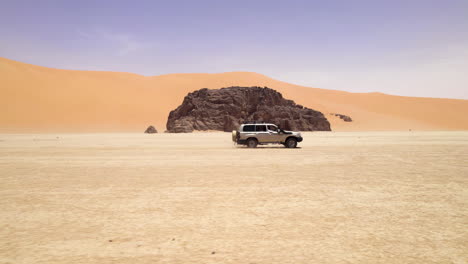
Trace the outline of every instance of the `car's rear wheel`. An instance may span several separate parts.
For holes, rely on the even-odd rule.
[[[288,138],[285,143],[285,147],[288,148],[296,148],[297,146],[297,139],[295,138]]]
[[[249,138],[246,143],[247,147],[250,148],[256,148],[258,144],[258,141],[254,138]]]

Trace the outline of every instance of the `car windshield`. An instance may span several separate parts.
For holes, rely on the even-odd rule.
[[[272,125],[268,125],[267,127],[269,131],[274,131],[275,133],[278,129],[276,126]]]

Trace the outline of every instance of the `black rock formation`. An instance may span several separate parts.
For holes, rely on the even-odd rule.
[[[253,87],[229,87],[215,90],[210,90],[206,88],[189,93],[184,99],[182,104],[176,109],[170,112],[167,123],[167,128],[168,132],[177,133],[182,133],[191,132],[195,130],[208,130],[231,131],[235,129],[242,123],[248,121],[265,122],[277,124],[283,129],[287,130],[310,131],[330,131],[330,124],[321,112],[304,107],[282,97],[281,93],[269,88]]]

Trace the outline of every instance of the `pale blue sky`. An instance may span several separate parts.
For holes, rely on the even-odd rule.
[[[190,72],[206,72],[249,71],[261,73],[277,79],[301,85],[357,92],[370,92],[375,91],[399,95],[458,98],[468,99],[468,0],[404,0],[381,1],[377,0],[287,1],[240,0],[234,1],[208,0],[192,1],[93,1],[43,1],[0,0],[0,57],[51,67],[70,69],[121,71],[149,75]]]

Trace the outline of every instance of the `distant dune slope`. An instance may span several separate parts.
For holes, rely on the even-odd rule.
[[[0,58],[0,132],[78,132],[143,131],[150,124],[155,124],[158,130],[163,131],[169,112],[180,104],[187,93],[202,88],[213,89],[230,86],[267,86],[281,92],[285,98],[292,99],[297,103],[323,112],[330,121],[333,130],[341,131],[352,130],[468,130],[468,100],[405,97],[374,93],[354,93],[298,86],[272,79],[260,74],[248,72],[234,72],[214,74],[173,74],[149,77],[128,73],[63,70],[37,66]],[[332,117],[329,113],[339,113],[351,116],[354,122],[347,123],[336,117]]]

